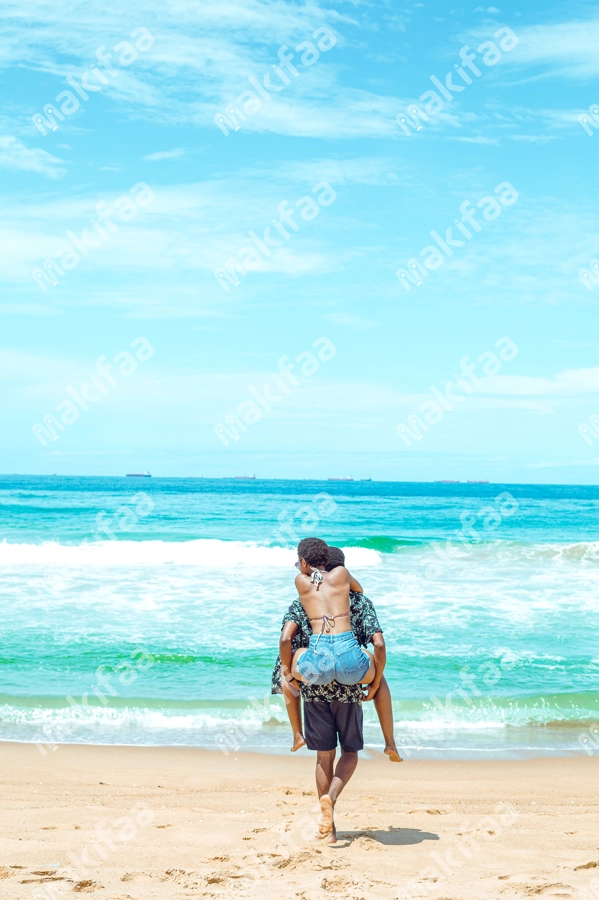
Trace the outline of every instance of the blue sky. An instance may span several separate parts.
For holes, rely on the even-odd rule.
[[[7,473],[116,474],[149,469],[155,475],[314,477],[345,475],[401,480],[480,479],[503,481],[594,483],[599,461],[599,437],[586,443],[577,428],[599,410],[597,307],[599,284],[587,290],[577,273],[599,254],[598,185],[599,129],[588,134],[577,118],[599,100],[599,16],[593,3],[538,3],[453,7],[449,4],[237,2],[128,3],[122,11],[78,2],[37,2],[35,8],[9,1],[3,4],[0,52],[3,104],[0,127],[2,266],[0,361],[3,383],[0,470]],[[81,389],[102,355],[111,361],[143,335],[155,351],[129,375],[117,377],[75,414],[42,446],[32,429]],[[407,293],[395,272],[450,229],[458,247]],[[461,398],[408,447],[395,428],[404,423],[450,381]],[[488,376],[477,363],[478,385],[469,395],[454,381],[463,356],[475,361],[505,336],[514,341],[519,353]],[[437,90],[430,77],[464,87],[407,136],[396,119],[426,91]],[[276,397],[225,446],[214,430],[269,381]],[[214,119],[269,72],[272,89],[227,136]],[[260,245],[266,228],[280,244],[225,290],[213,272]],[[303,356],[282,388],[271,380],[283,355],[293,360],[324,336],[337,350],[312,373]],[[70,231],[80,243],[85,226],[96,244],[54,280],[41,275],[45,259],[60,263]],[[507,181],[519,195],[491,221],[476,204]],[[60,101],[70,112],[43,136],[31,119],[66,90]],[[518,40],[491,66],[477,47],[505,39],[507,26]],[[89,224],[103,202],[114,211],[103,239]],[[480,76],[462,67],[471,85],[455,71],[465,44],[472,48]],[[295,55],[285,83],[272,68],[285,45]],[[457,231],[465,200],[474,208],[479,230]],[[323,25],[332,32],[316,59],[299,43],[323,41]],[[285,236],[272,225],[289,206],[295,211]],[[101,47],[111,69],[91,68]],[[151,192],[131,206],[145,183]],[[334,190],[321,204],[324,182]]]

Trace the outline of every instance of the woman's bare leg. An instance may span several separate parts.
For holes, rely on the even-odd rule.
[[[362,684],[369,684],[373,681],[375,677],[376,671],[373,654],[369,651],[362,647],[363,652],[367,654],[370,659],[370,665],[368,670],[364,677],[360,680]]]
[[[284,675],[281,679],[281,686],[291,727],[293,734],[293,745],[290,751],[295,752],[306,744],[303,734],[301,704],[301,697],[297,689],[290,685]]]
[[[308,681],[301,675],[297,666],[297,663],[301,656],[306,652],[308,648],[299,648],[294,654],[292,660],[291,669],[291,673],[294,679],[298,681],[304,682]]]
[[[385,741],[385,747],[384,751],[389,757],[391,761],[398,762],[402,761],[397,748],[394,735],[392,701],[390,690],[387,682],[383,674],[378,690],[374,698],[374,703]]]

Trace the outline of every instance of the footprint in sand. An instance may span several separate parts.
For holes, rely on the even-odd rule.
[[[146,873],[142,872],[137,872],[133,873],[126,873],[122,876],[121,881],[126,882],[143,883],[152,881],[152,876]]]
[[[441,809],[420,807],[408,811],[408,814],[412,814],[425,813],[431,815],[445,815],[450,813],[450,810]]]
[[[227,880],[226,877],[218,873],[213,873],[206,876],[206,880],[207,884],[219,884],[224,882]]]
[[[75,892],[92,892],[103,888],[102,885],[92,880],[85,880],[75,883],[72,889]]]
[[[528,886],[527,894],[540,895],[551,897],[562,897],[567,898],[572,897],[573,888],[569,885],[561,883],[548,883],[538,886]]]
[[[343,875],[337,875],[339,876],[325,877],[321,883],[321,889],[330,892],[347,892],[351,888],[357,886],[357,882]]]
[[[164,881],[171,880],[178,881],[183,876],[190,875],[193,873],[188,873],[184,870],[180,869],[170,869],[165,871],[163,875],[160,876],[160,880]]]

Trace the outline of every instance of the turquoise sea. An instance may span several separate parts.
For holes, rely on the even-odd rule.
[[[64,743],[191,745],[237,751],[287,752],[290,740],[283,703],[270,695],[270,673],[276,656],[281,617],[294,596],[294,542],[312,533],[346,549],[348,565],[376,606],[388,646],[387,676],[393,693],[397,735],[411,757],[493,758],[599,752],[599,540],[599,487],[201,479],[0,476],[0,740],[34,741],[47,756]],[[371,703],[365,705],[367,747],[381,750],[381,736]]]

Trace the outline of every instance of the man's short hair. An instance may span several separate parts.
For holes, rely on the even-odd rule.
[[[297,549],[299,559],[305,559],[308,564],[315,567],[324,567],[327,563],[329,552],[329,548],[325,541],[317,538],[305,538],[299,542]]]
[[[328,549],[328,559],[325,567],[327,572],[331,571],[335,568],[341,566],[345,566],[345,556],[341,548],[329,546]]]

